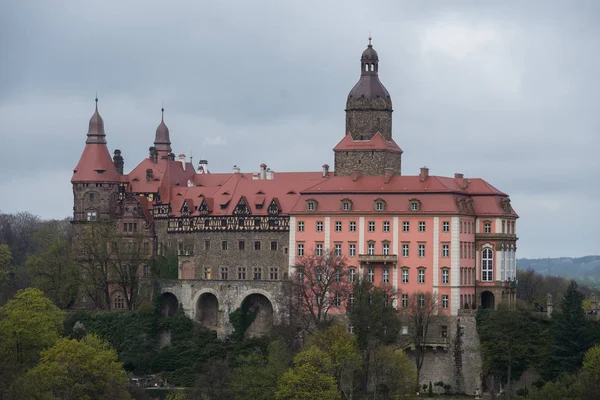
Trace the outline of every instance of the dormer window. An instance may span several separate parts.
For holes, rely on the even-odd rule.
[[[421,206],[421,202],[417,199],[412,199],[410,200],[409,201],[409,207],[410,211],[416,212],[414,211],[419,211]]]
[[[317,207],[317,203],[316,200],[312,199],[310,199],[306,201],[306,207],[307,211],[315,211]]]
[[[344,199],[341,201],[342,211],[351,211],[352,209],[352,201],[348,199]]]
[[[386,202],[382,199],[376,199],[375,202],[375,210],[378,211],[384,211],[385,209]]]

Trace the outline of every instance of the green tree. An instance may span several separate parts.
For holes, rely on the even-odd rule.
[[[8,245],[4,244],[0,244],[0,285],[8,281],[10,277],[10,268],[12,260],[12,255]]]
[[[369,384],[371,392],[376,399],[379,396],[386,396],[383,398],[389,398],[389,396],[399,396],[408,394],[413,392],[417,382],[416,368],[404,351],[395,349],[391,346],[380,346],[373,352],[373,356],[371,362],[372,378]]]
[[[18,291],[13,300],[9,301],[6,305],[0,308],[0,390],[7,387],[13,379],[23,371],[35,365],[39,361],[40,351],[53,345],[59,338],[63,328],[64,315],[39,289],[30,288]]]
[[[106,342],[94,335],[89,335],[80,341],[66,338],[61,339],[52,347],[42,352],[40,363],[28,372],[19,383],[19,390],[24,398],[46,400],[53,400],[130,399],[127,389],[128,382],[126,374],[117,358],[116,351]]]
[[[575,388],[576,393],[581,400],[595,400],[600,392],[600,345],[596,345],[585,353],[583,364],[576,381]]]
[[[53,228],[50,224],[40,228],[33,236],[35,252],[29,256],[26,263],[28,268],[28,272],[32,280],[33,286],[43,290],[46,295],[60,308],[67,308],[73,304],[77,293],[78,279],[78,272],[73,260],[70,247],[66,239],[61,237]]]
[[[275,394],[275,400],[336,400],[341,398],[340,394],[337,389],[336,379],[330,374],[333,368],[331,361],[325,352],[315,346],[311,346],[296,355],[294,359],[295,368],[287,370],[280,379]]]

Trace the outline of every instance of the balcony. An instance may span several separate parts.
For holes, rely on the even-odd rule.
[[[495,240],[510,241],[514,241],[518,240],[518,238],[515,234],[501,233],[484,233],[480,232],[475,234],[475,239],[478,240]]]
[[[398,256],[396,255],[389,255],[377,254],[373,255],[363,254],[358,256],[358,261],[362,263],[397,263],[398,261]]]

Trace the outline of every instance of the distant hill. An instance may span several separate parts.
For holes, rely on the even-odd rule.
[[[556,258],[526,259],[528,258],[517,259],[517,265],[518,269],[523,270],[530,268],[541,274],[548,275],[554,275],[576,280],[594,287],[600,286],[600,255],[575,258],[566,257]]]

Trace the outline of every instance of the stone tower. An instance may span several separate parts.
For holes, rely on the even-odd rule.
[[[98,112],[97,98],[95,111],[90,120],[86,143],[80,159],[75,169],[71,180],[74,196],[73,223],[81,223],[86,221],[109,220],[113,218],[119,192],[120,178],[116,164],[118,164],[119,170],[122,171],[122,157],[115,152],[115,161],[112,160],[106,144],[103,119]]]
[[[346,106],[346,135],[334,149],[335,157],[335,175],[342,176],[352,175],[357,171],[364,175],[385,175],[387,169],[389,173],[397,175],[401,174],[401,157],[402,151],[392,138],[392,103],[390,95],[379,79],[379,62],[378,55],[373,47],[370,37],[368,47],[361,55],[361,77],[349,93]]]

